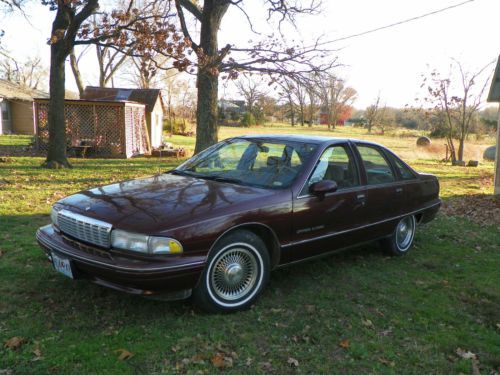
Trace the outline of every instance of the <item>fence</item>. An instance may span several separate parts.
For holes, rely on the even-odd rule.
[[[141,104],[124,102],[66,100],[64,108],[68,151],[76,155],[107,157],[130,157],[151,152],[149,138],[145,120],[145,106]],[[41,151],[48,151],[48,100],[35,100],[35,122],[37,141],[37,148]]]

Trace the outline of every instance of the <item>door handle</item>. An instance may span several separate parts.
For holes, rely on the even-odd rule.
[[[363,206],[366,202],[366,194],[362,193],[361,194],[357,194],[356,198],[358,202],[362,204]]]

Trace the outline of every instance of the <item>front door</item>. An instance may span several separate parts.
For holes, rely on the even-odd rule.
[[[293,243],[282,250],[282,262],[290,262],[348,246],[353,240],[352,236],[356,236],[356,228],[364,225],[364,201],[359,196],[360,182],[358,170],[351,151],[348,144],[340,144],[327,148],[322,155],[302,191],[293,203]],[[311,185],[323,180],[332,180],[336,182],[338,187],[337,191],[320,196],[310,194],[309,190]]]

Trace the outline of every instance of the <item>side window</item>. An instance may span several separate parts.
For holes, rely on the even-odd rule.
[[[395,181],[396,179],[390,166],[387,161],[384,157],[382,153],[376,148],[371,146],[363,145],[357,145],[358,150],[362,158],[365,169],[367,176],[367,180],[369,185],[374,185],[388,183]]]
[[[407,166],[402,163],[399,159],[394,157],[393,159],[397,168],[398,169],[402,179],[405,180],[411,180],[416,178],[415,176]]]
[[[343,146],[333,146],[326,149],[320,158],[308,182],[308,186],[323,180],[332,180],[336,182],[339,188],[339,189],[353,187],[359,185],[358,173],[352,156],[348,150]]]

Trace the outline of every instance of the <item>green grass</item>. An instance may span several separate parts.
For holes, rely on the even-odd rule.
[[[174,159],[136,159],[126,160],[72,159],[75,169],[54,171],[39,169],[43,158],[12,157],[0,164],[0,359],[0,373],[27,374],[105,374],[216,373],[212,359],[224,357],[233,366],[220,369],[228,373],[327,373],[448,374],[471,373],[473,362],[456,355],[459,348],[477,354],[477,365],[482,375],[500,371],[500,289],[498,267],[500,263],[499,232],[493,227],[480,227],[467,220],[439,215],[436,220],[419,228],[414,250],[402,258],[385,257],[374,244],[301,265],[272,272],[270,284],[256,305],[248,311],[229,315],[208,315],[195,312],[187,302],[164,302],[130,296],[102,288],[83,281],[75,282],[55,273],[34,240],[35,228],[49,222],[49,206],[60,198],[84,188],[166,170],[180,162]],[[456,168],[439,162],[440,156],[411,155],[414,139],[372,135],[370,139],[385,144],[399,147],[409,163],[419,170],[437,174],[440,178],[443,198],[491,192],[493,164],[481,164],[479,168]],[[24,344],[15,350],[4,347],[6,341],[15,336],[24,338]],[[126,349],[135,355],[129,359],[120,361],[118,349]],[[193,145],[191,138],[176,138],[175,144]],[[233,135],[234,128],[222,129],[223,135]],[[276,130],[288,133],[297,130],[283,127]],[[244,132],[268,132],[268,127]],[[0,137],[0,145],[7,141]]]
[[[32,136],[26,135],[0,135],[0,146],[28,146],[31,142],[33,138]]]

